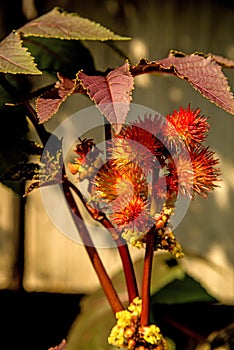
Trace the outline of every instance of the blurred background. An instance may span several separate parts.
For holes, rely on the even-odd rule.
[[[26,200],[19,197],[6,187],[0,186],[0,221],[0,309],[2,310],[0,334],[1,340],[10,350],[20,344],[25,350],[41,350],[57,344],[65,337],[72,322],[79,311],[79,303],[82,296],[90,293],[98,288],[99,284],[83,247],[64,236],[53,224],[47,215],[41,202],[40,193],[35,190]],[[0,34],[2,38],[28,21],[47,12],[55,6],[59,6],[70,12],[77,12],[81,15],[102,24],[118,34],[132,37],[132,41],[116,43],[118,47],[125,52],[133,64],[137,64],[140,58],[145,57],[150,61],[166,57],[171,48],[186,53],[198,52],[219,54],[234,60],[234,5],[232,1],[147,0],[65,1],[41,0],[7,1],[0,3]],[[222,183],[206,200],[198,198],[191,203],[188,211],[175,233],[187,255],[183,262],[185,270],[197,278],[220,301],[227,304],[234,304],[234,218],[233,214],[234,202],[234,160],[233,156],[234,142],[233,132],[234,120],[232,116],[207,101],[186,82],[174,77],[147,75],[135,78],[135,89],[133,93],[133,102],[147,106],[164,115],[181,106],[199,107],[204,115],[208,116],[211,127],[207,142],[221,160]],[[103,70],[123,64],[124,59],[104,43],[84,42],[93,56],[96,69]],[[56,117],[45,124],[51,132],[64,118],[92,104],[82,96],[73,95],[63,106]],[[100,255],[108,266],[108,271],[113,275],[121,268],[115,249],[100,249]],[[231,84],[234,91],[234,70],[224,70]],[[135,260],[141,258],[141,252],[133,250],[132,254]],[[27,326],[21,327],[23,314],[27,320]],[[47,79],[42,85],[51,81]]]

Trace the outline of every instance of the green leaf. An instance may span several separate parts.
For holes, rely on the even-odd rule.
[[[0,85],[0,113],[1,117],[0,140],[0,175],[4,173],[8,169],[17,164],[21,162],[27,161],[28,155],[29,154],[26,148],[25,141],[26,136],[28,131],[28,125],[25,114],[21,106],[12,107],[4,105],[6,102],[10,102],[14,103],[15,101]],[[6,183],[4,180],[4,184],[8,186],[18,193],[20,191],[19,187],[14,183]]]
[[[152,296],[152,303],[171,304],[181,303],[202,302],[216,302],[217,300],[206,291],[199,282],[194,279],[186,273],[183,279],[176,279],[157,292]]]
[[[34,36],[46,38],[55,38],[71,40],[97,40],[101,41],[112,40],[129,40],[130,38],[119,36],[103,26],[88,19],[82,17],[75,13],[69,13],[57,7],[52,10],[44,15],[29,22],[20,29],[24,36]]]
[[[35,75],[41,74],[40,70],[36,67],[33,56],[31,56],[27,49],[22,46],[22,41],[18,32],[13,32],[0,42],[0,72],[6,73],[17,74],[31,74]]]
[[[89,51],[80,41],[76,40],[61,40],[52,38],[48,39],[49,38],[26,37],[23,41],[23,45],[27,47],[31,53],[35,58],[37,64],[40,70],[55,74],[58,72],[62,75],[68,78],[74,78],[77,72],[82,69],[88,74],[92,74],[95,70],[93,59]]]

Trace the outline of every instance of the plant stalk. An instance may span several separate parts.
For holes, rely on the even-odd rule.
[[[116,244],[119,252],[123,267],[128,293],[129,299],[129,303],[130,303],[139,295],[138,290],[135,273],[132,261],[128,247],[125,241],[122,237],[118,235],[118,237],[115,241]],[[116,230],[110,221],[105,217],[100,221],[102,224],[108,231],[113,232],[113,229],[116,233]]]
[[[120,300],[106,271],[96,249],[81,216],[80,212],[78,208],[68,185],[64,181],[63,186],[64,194],[69,206],[74,221],[81,238],[83,242],[91,262],[96,272],[99,279],[100,283],[109,302],[114,314],[119,311],[124,310]]]
[[[126,282],[128,292],[129,302],[130,303],[139,295],[138,290],[135,273],[132,261],[127,244],[124,240],[119,234],[116,229],[103,213],[100,212],[96,209],[88,205],[88,204],[79,190],[75,185],[68,180],[66,180],[67,185],[75,192],[93,219],[101,223],[108,231],[112,237],[118,249],[122,263]]]
[[[156,229],[154,225],[148,232],[146,236],[146,248],[144,262],[144,266],[142,284],[142,303],[141,324],[142,326],[146,326],[149,324],[150,306],[150,290],[151,282],[152,264],[154,252],[154,243],[156,231]]]

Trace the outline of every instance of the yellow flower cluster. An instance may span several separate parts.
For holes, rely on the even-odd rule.
[[[155,325],[150,325],[146,327],[143,327],[143,337],[147,343],[153,344],[157,344],[161,341],[162,335],[161,335],[159,327],[158,327]]]
[[[119,347],[123,348],[132,349],[145,349],[143,348],[152,349],[165,349],[165,342],[162,336],[159,328],[155,325],[151,325],[142,327],[140,324],[140,318],[142,307],[142,300],[137,297],[133,301],[128,307],[127,309],[116,313],[117,324],[112,328],[110,335],[108,339],[109,344]]]

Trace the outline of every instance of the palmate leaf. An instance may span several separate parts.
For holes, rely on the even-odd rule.
[[[126,118],[132,98],[132,92],[134,84],[133,78],[129,70],[129,63],[126,61],[123,65],[115,69],[108,73],[105,77],[101,76],[89,76],[81,72],[77,75],[84,89],[86,89],[89,96],[95,103],[99,109],[102,113],[112,125],[116,133],[119,133],[122,125]]]
[[[53,88],[41,95],[36,101],[36,109],[39,120],[39,123],[43,123],[49,120],[58,110],[60,106],[67,98],[69,96],[74,93],[77,88],[77,92],[84,92],[83,88],[78,84],[78,78],[73,80],[63,77],[59,75],[59,81],[55,84]]]
[[[161,60],[149,62],[144,59],[142,59],[138,65],[132,67],[131,72],[133,76],[138,74],[158,72],[166,73],[175,75],[180,78],[186,80],[205,97],[213,103],[230,113],[234,115],[234,99],[227,79],[222,70],[221,65],[230,66],[230,59],[227,63],[224,58],[217,56],[205,55],[196,53],[195,54],[187,55],[171,51],[168,57]]]
[[[56,7],[49,12],[29,22],[20,29],[24,36],[34,36],[46,38],[56,38],[70,40],[97,40],[101,41],[114,40],[129,40],[130,38],[119,36],[103,26],[90,20],[86,18],[81,17],[75,13],[69,13]]]
[[[0,42],[0,72],[6,73],[17,74],[31,74],[35,75],[42,74],[34,62],[34,58],[30,54],[26,48],[22,46],[22,41],[18,32],[12,32],[12,33],[5,38],[5,39]]]

